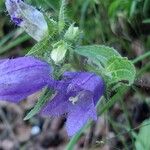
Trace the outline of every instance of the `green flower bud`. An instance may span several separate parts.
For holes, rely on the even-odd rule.
[[[65,57],[67,50],[67,44],[64,42],[60,42],[60,45],[59,43],[54,45],[58,46],[52,50],[51,54],[51,58],[55,63],[56,64],[60,63]]]
[[[79,28],[78,27],[74,27],[74,24],[72,24],[68,29],[65,34],[65,36],[64,34],[65,39],[72,41],[73,41],[78,37],[79,33]]]

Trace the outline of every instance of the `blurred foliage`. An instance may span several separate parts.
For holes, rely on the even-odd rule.
[[[150,23],[148,20],[150,17],[150,0],[104,0],[106,1],[98,0],[68,0],[68,4],[67,11],[68,17],[67,19],[71,21],[75,21],[76,24],[79,25],[84,34],[84,38],[83,43],[85,44],[98,43],[102,43],[107,45],[112,46],[123,51],[122,53],[126,55],[126,53],[131,51],[131,43],[136,39],[140,39],[144,45],[145,49],[148,49],[150,45],[150,40],[148,36],[147,36],[150,32],[149,25],[150,27]],[[56,14],[58,15],[59,11],[60,1],[58,0],[52,1],[54,0],[37,0],[35,1],[29,0],[26,1],[30,3],[35,6],[42,11],[45,12],[51,16],[56,18]],[[0,27],[0,36],[4,35],[3,30],[4,25],[10,26],[9,16],[7,18],[3,0],[0,3],[0,16],[4,16],[0,18],[1,22]],[[7,30],[5,34],[9,32]],[[14,25],[13,26],[15,29]],[[130,58],[130,53],[129,56]]]
[[[148,120],[150,119],[146,120],[142,123],[142,127],[140,129],[139,133],[136,138],[135,147],[136,145],[136,150],[149,150],[150,148],[149,138],[150,132],[150,120]]]

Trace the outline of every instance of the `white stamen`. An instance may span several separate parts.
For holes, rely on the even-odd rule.
[[[73,105],[75,105],[78,100],[78,96],[74,97],[70,97],[69,100],[71,102],[72,102]]]
[[[70,97],[69,99],[70,103],[71,101],[74,106],[77,102],[78,101],[81,99],[83,99],[85,95],[85,91],[82,91],[78,93],[79,94],[74,97]]]

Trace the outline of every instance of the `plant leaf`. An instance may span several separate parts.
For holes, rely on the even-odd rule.
[[[142,124],[139,132],[137,136],[135,144],[136,150],[150,150],[150,144],[149,140],[150,130],[150,120],[148,119],[149,120],[145,120]]]
[[[146,16],[147,20],[149,18],[150,6],[150,1],[149,0],[145,0],[144,3],[143,8],[143,12],[145,18]]]
[[[100,45],[92,45],[90,46],[81,46],[76,48],[75,51],[77,53],[80,55],[84,56],[88,58],[94,62],[95,64],[100,65],[100,63],[104,65],[104,67],[107,62],[108,60],[109,59],[114,56],[116,56],[120,57],[118,56],[122,57],[120,55],[114,48],[106,46]]]
[[[27,55],[32,55],[36,56],[43,55],[41,54],[49,48],[49,37],[46,37],[45,39],[41,41],[34,45],[31,49],[26,55],[29,56]]]
[[[65,26],[65,14],[66,4],[66,0],[61,0],[61,5],[59,13],[59,19],[58,23],[59,33],[62,32]]]
[[[105,69],[107,76],[108,74],[109,79],[108,83],[110,84],[120,82],[127,83],[125,84],[129,85],[133,84],[135,78],[135,74],[136,74],[135,68],[131,61],[130,61],[126,58],[117,57],[113,57],[109,59],[107,63],[106,70]]]
[[[31,118],[39,112],[40,110],[45,104],[49,99],[51,96],[53,92],[53,91],[50,90],[46,88],[43,93],[38,100],[38,101],[35,105],[33,109],[31,109],[31,111],[25,116],[24,120],[27,120]]]

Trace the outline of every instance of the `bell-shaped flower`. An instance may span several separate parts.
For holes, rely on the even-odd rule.
[[[97,119],[96,108],[95,109],[96,104],[104,92],[104,82],[102,78],[93,73],[87,72],[68,72],[64,73],[63,78],[57,86],[57,90],[56,94],[43,108],[40,113],[43,115],[53,116],[57,116],[65,114],[67,114],[67,118],[66,127],[67,131],[70,136],[74,135],[77,131],[79,131],[82,126],[90,119],[96,120]]]
[[[48,35],[48,26],[43,14],[32,6],[25,3],[21,0],[6,0],[5,4],[8,12],[11,17],[11,20],[17,25],[21,27],[32,37],[36,40],[39,41],[43,39]]]
[[[47,63],[37,59],[33,57],[19,57],[21,58],[12,59],[8,59],[0,60],[0,100],[5,100],[10,102],[14,102],[16,103],[23,99],[29,95],[41,89],[49,84],[50,88],[52,86],[53,82],[52,78],[50,76],[51,70],[48,64]]]

